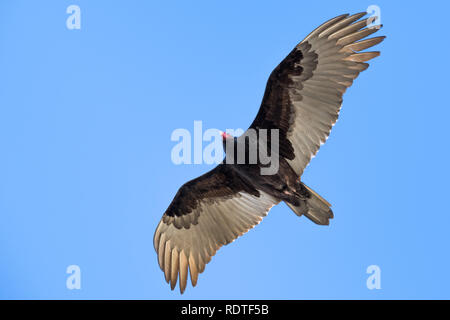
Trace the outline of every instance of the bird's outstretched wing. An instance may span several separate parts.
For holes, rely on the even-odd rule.
[[[337,119],[341,107],[343,94],[360,72],[368,68],[367,61],[379,55],[379,52],[359,52],[380,43],[385,37],[375,37],[359,41],[377,31],[380,27],[367,27],[374,17],[360,20],[366,13],[350,15],[346,14],[327,21],[316,29],[294,48],[291,52],[273,71],[269,77],[260,110],[250,128],[257,129],[279,129],[279,139],[280,155],[286,158],[297,174],[301,176],[305,167],[317,152],[321,144],[324,143]]]
[[[164,272],[166,281],[170,284],[173,291],[179,277],[179,283],[181,294],[186,289],[187,275],[189,268],[192,285],[196,285],[199,273],[204,271],[205,266],[220,247],[233,241],[259,223],[273,205],[279,202],[267,194],[257,190],[250,186],[233,173],[228,165],[222,164],[207,173],[183,185],[164,214],[156,230],[154,237],[154,247],[157,252],[159,265]]]

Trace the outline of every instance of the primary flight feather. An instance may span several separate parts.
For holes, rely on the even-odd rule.
[[[359,52],[382,42],[384,36],[361,40],[379,30],[381,26],[368,28],[374,17],[360,20],[366,12],[352,15],[344,14],[327,21],[313,31],[291,51],[287,57],[273,70],[268,80],[260,109],[249,130],[278,130],[279,158],[279,169],[275,174],[263,175],[260,170],[263,165],[258,158],[258,163],[237,163],[226,159],[214,169],[182,186],[164,214],[156,229],[154,243],[159,265],[173,291],[178,280],[181,293],[185,291],[189,271],[192,286],[196,285],[198,276],[220,247],[231,242],[258,224],[273,206],[283,201],[299,216],[304,215],[317,224],[328,225],[333,213],[327,201],[300,181],[304,169],[327,138],[338,117],[343,94],[357,76],[368,67],[367,61],[379,55],[379,51]],[[247,141],[223,133],[224,145],[231,141],[238,145]],[[266,142],[270,145],[271,141],[269,136]]]

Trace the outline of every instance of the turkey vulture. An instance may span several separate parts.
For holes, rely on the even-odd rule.
[[[318,225],[328,225],[333,215],[330,203],[300,181],[304,169],[327,138],[338,117],[343,94],[360,72],[368,68],[366,61],[378,56],[379,52],[359,52],[382,42],[384,36],[361,40],[377,31],[382,26],[369,26],[374,17],[359,20],[367,13],[363,12],[352,15],[344,14],[325,22],[300,42],[270,74],[259,111],[250,129],[278,129],[279,167],[276,174],[264,175],[260,173],[261,162],[241,164],[225,160],[212,170],[201,176],[184,184],[178,191],[158,225],[154,237],[154,247],[157,253],[159,265],[173,291],[178,279],[181,293],[185,291],[189,269],[192,286],[196,285],[199,275],[220,247],[233,241],[258,224],[273,206],[283,201],[299,216],[304,215]],[[243,143],[239,139],[223,134],[224,144],[233,139],[236,144]]]

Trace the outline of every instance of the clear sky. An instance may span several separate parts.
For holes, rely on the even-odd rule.
[[[447,128],[450,111],[448,103],[449,68],[448,15],[450,7],[446,2],[392,1],[153,1],[0,1],[0,298],[75,299],[111,298],[128,299],[218,298],[267,299],[350,298],[363,299],[420,298],[450,298],[449,215],[449,146]],[[371,3],[380,6],[385,40],[378,48],[383,52],[346,92],[341,115],[328,140],[306,170],[302,180],[333,204],[335,218],[328,227],[315,225],[304,217],[298,219],[285,204],[275,207],[259,226],[218,252],[199,279],[197,288],[188,287],[184,295],[170,291],[158,266],[152,242],[155,227],[180,185],[210,169],[210,165],[173,165],[171,133],[179,127],[193,131],[194,119],[203,121],[203,128],[247,128],[257,113],[267,78],[274,67],[315,27],[338,14],[364,11]],[[66,28],[67,6],[74,4],[81,8],[81,30]],[[67,266],[78,265],[81,271],[81,290],[66,289]],[[381,289],[368,290],[366,267],[377,264],[381,271]]]

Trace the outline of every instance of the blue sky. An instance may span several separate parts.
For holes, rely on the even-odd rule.
[[[448,106],[449,43],[444,35],[449,7],[445,2],[341,1],[166,1],[71,1],[1,1],[0,13],[0,298],[49,299],[175,299],[179,298],[198,299],[293,299],[330,298],[349,299],[450,298],[448,181],[449,145],[447,138]],[[152,242],[155,227],[180,185],[212,168],[208,165],[173,165],[170,155],[175,143],[169,137],[176,128],[193,130],[194,120],[202,120],[204,128],[247,128],[257,113],[268,75],[293,47],[320,23],[342,13],[364,11],[371,3],[380,6],[385,40],[378,48],[383,52],[346,92],[340,118],[331,135],[306,170],[302,180],[333,204],[335,218],[329,227],[318,226],[303,217],[298,219],[284,204],[274,208],[258,227],[218,252],[199,279],[197,288],[188,287],[184,295],[169,289],[158,266]],[[81,290],[66,289],[66,267],[77,264],[81,270]],[[66,8],[74,3],[81,8],[81,30],[68,30]],[[381,270],[381,290],[368,290],[366,267],[377,264]]]

